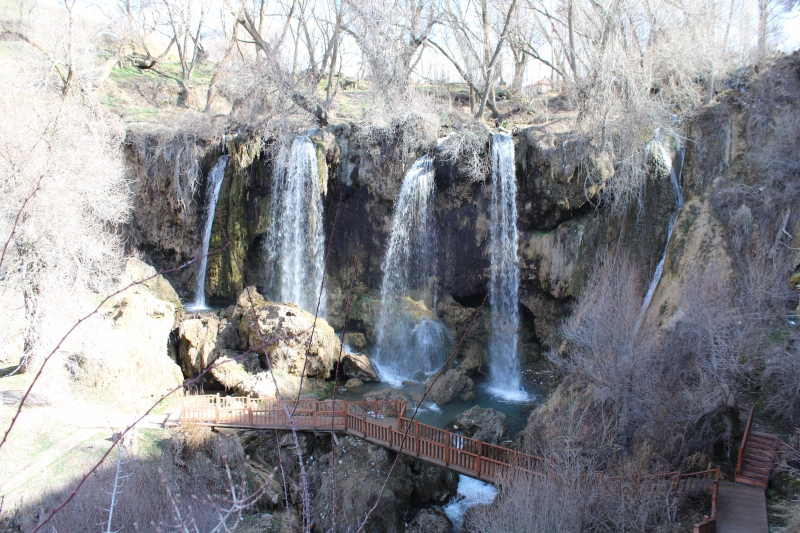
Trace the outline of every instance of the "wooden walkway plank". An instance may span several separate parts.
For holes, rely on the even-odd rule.
[[[768,533],[768,523],[765,490],[759,487],[725,481],[720,481],[718,490],[717,503],[716,533]]]

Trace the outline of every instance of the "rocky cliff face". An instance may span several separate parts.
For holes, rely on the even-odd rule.
[[[654,269],[666,240],[666,226],[675,204],[668,173],[660,172],[656,163],[643,192],[641,205],[632,205],[626,213],[613,214],[593,208],[592,202],[603,183],[613,175],[612,163],[599,157],[588,166],[580,164],[578,150],[566,134],[556,135],[532,126],[514,133],[517,172],[521,281],[522,351],[529,360],[558,343],[558,323],[569,311],[594,252],[610,243],[623,241]],[[337,330],[344,326],[344,304],[351,284],[355,305],[349,330],[371,336],[370,325],[358,314],[377,302],[394,204],[406,170],[426,149],[435,154],[435,139],[401,151],[402,137],[364,136],[345,123],[319,131],[312,138],[317,149],[324,198],[327,259],[328,322]],[[271,218],[271,145],[260,138],[243,136],[226,144],[230,156],[212,230],[211,251],[227,247],[228,252],[209,257],[206,292],[212,305],[232,304],[247,283],[264,292],[264,240]],[[435,158],[436,176],[435,220],[438,255],[436,275],[418,297],[430,310],[439,302],[448,302],[449,314],[470,316],[486,295],[489,279],[490,176],[479,182],[457,164]],[[153,190],[140,186],[135,227],[160,227],[140,232],[139,242],[167,267],[199,252],[199,223],[203,206],[195,205],[182,216],[187,220],[174,220],[173,207],[163,198],[169,190]],[[188,273],[172,278],[181,295],[193,292],[194,274]],[[471,350],[477,353],[486,347],[477,338]],[[456,338],[461,332],[455,323],[447,323]],[[165,212],[164,220],[153,221],[160,210]],[[489,157],[487,132],[484,157]]]

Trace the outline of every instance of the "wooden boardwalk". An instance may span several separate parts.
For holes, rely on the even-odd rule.
[[[321,432],[333,431],[346,433],[397,452],[444,467],[460,474],[494,483],[504,478],[511,478],[518,472],[544,476],[548,473],[547,461],[543,458],[490,444],[413,420],[407,418],[407,403],[400,401],[366,401],[362,402],[302,400],[287,403],[285,408],[274,399],[260,399],[216,396],[188,396],[184,398],[179,418],[170,423],[189,422],[211,426],[244,429],[292,429]],[[595,475],[599,483],[614,480],[633,483],[637,486],[644,483],[683,494],[712,493],[712,513],[700,524],[695,525],[694,533],[714,533],[717,519],[717,498],[720,470],[716,469],[691,473],[667,472],[650,476],[637,477],[633,480]]]
[[[717,500],[717,514],[716,533],[768,533],[768,522],[765,489],[755,486],[725,481],[721,481],[719,486]]]

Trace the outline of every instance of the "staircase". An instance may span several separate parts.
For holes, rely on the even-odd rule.
[[[739,453],[735,477],[736,482],[760,487],[767,489],[769,477],[778,449],[779,439],[773,435],[757,432],[752,430],[753,409],[751,409]]]

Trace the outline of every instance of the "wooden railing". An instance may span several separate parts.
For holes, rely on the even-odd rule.
[[[290,429],[289,411],[295,428],[344,431],[402,453],[423,459],[477,478],[494,481],[517,470],[540,474],[537,468],[545,462],[542,458],[487,443],[406,418],[407,404],[399,400],[351,402],[340,400],[334,401],[301,400],[297,402],[286,402],[285,410],[276,399],[259,399],[243,397],[186,396],[181,411],[181,420],[208,425],[248,428],[275,428]]]
[[[742,472],[741,471],[744,453],[747,443],[748,437],[750,436],[751,428],[752,423],[754,414],[754,407],[751,407],[742,441],[738,453],[738,459],[735,474],[738,475]]]
[[[484,442],[407,418],[407,403],[398,400],[350,402],[342,400],[331,401],[303,400],[285,402],[285,408],[275,399],[260,399],[241,397],[224,397],[217,396],[186,396],[180,413],[182,420],[206,425],[249,428],[291,429],[289,413],[296,429],[303,429],[343,431],[401,453],[421,459],[479,479],[493,481],[513,477],[516,471],[536,475],[547,475],[546,461],[542,458]],[[695,525],[694,533],[715,533],[717,491],[720,473],[718,469],[692,473],[668,472],[632,478],[595,474],[599,482],[620,481],[620,490],[632,490],[631,482],[637,491],[644,482],[654,490],[666,490],[670,485],[673,492],[691,494],[710,491],[712,495],[712,512],[702,523]]]

